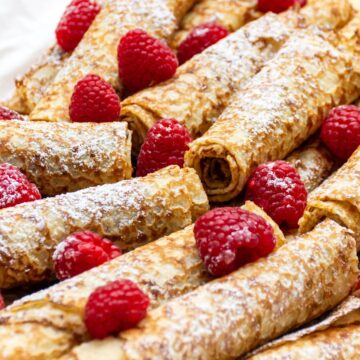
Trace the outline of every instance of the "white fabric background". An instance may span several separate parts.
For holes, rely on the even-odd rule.
[[[0,100],[10,96],[14,86],[14,81],[15,77],[24,73],[36,60],[47,47],[55,41],[54,31],[61,16],[66,6],[71,0],[0,0],[0,22],[1,26],[0,31]]]

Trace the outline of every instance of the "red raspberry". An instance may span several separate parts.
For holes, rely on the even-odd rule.
[[[303,183],[296,169],[288,163],[284,161],[275,161],[259,165],[253,173],[248,182],[246,194],[246,199],[252,201],[262,208],[277,224],[293,228],[298,227],[298,222],[305,210],[307,199],[307,192]]]
[[[15,206],[15,205],[36,200],[41,199],[41,196],[36,186],[30,182],[24,174],[16,167],[6,163],[0,165],[0,209]]]
[[[56,32],[57,42],[64,51],[69,52],[73,51],[81,40],[86,32],[101,9],[97,3],[89,0],[73,0],[67,7],[57,27]]]
[[[236,207],[225,207],[212,210],[199,218],[195,223],[194,232],[197,247],[200,255],[210,273],[216,276],[223,276],[248,263],[256,261],[258,258],[266,256],[273,251],[276,245],[276,239],[272,227],[262,217],[243,209]]]
[[[175,74],[178,64],[177,58],[170,48],[161,41],[150,36],[142,30],[138,29],[128,32],[121,40],[118,47],[118,53],[119,75],[125,87],[131,92],[135,92],[169,79]]]
[[[5,107],[0,106],[0,120],[24,120],[24,119],[21,115],[16,112]]]
[[[71,100],[69,111],[71,120],[75,122],[112,122],[118,120],[121,109],[120,100],[113,87],[97,75],[89,74],[76,84]]]
[[[4,309],[6,307],[4,299],[0,293],[0,310]]]
[[[195,55],[202,52],[204,50],[217,42],[228,35],[230,33],[223,27],[215,23],[208,23],[197,26],[193,30],[180,45],[178,49],[178,55],[179,63],[182,64],[189,60]]]
[[[146,315],[147,309],[150,303],[148,296],[133,282],[129,280],[118,280],[98,288],[90,295],[85,308],[85,323],[90,334],[93,338],[102,339],[111,334],[115,334],[119,332],[136,326]]]
[[[258,0],[258,10],[262,12],[269,12],[280,13],[290,8],[296,4],[298,4],[302,7],[306,5],[307,4],[307,0]]]
[[[358,276],[358,281],[356,286],[355,291],[360,289],[360,273]]]
[[[109,240],[103,238],[97,234],[90,231],[84,231],[75,233],[69,236],[57,246],[53,256],[55,273],[59,280],[64,280],[72,277],[91,269],[104,263],[121,255],[122,251],[118,248]]]
[[[346,161],[358,147],[360,144],[360,108],[354,105],[346,105],[337,107],[331,110],[322,127],[321,134],[321,139],[331,151],[331,152],[341,160]]]
[[[188,148],[188,144],[192,141],[191,136],[187,129],[174,119],[165,119],[157,122],[149,131],[140,151],[137,164],[137,176],[144,176],[148,174],[170,165],[178,165],[183,168],[184,162],[184,155]]]

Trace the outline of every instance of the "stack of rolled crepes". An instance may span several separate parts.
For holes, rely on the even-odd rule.
[[[96,288],[118,278],[127,278],[139,283],[141,287],[151,298],[151,308],[155,308],[169,300],[189,292],[211,280],[198,255],[193,234],[193,226],[185,229],[137,249],[79,276],[56,285],[39,293],[23,299],[10,306],[0,316],[0,358],[15,359],[47,359],[53,356],[64,353],[78,343],[88,339],[82,317],[85,304],[88,296]],[[315,140],[290,156],[288,159],[303,169],[300,173],[304,182],[308,184],[307,190],[310,191],[321,182],[332,166],[332,162],[321,145]],[[266,214],[255,206],[247,203],[245,208],[262,216],[271,224],[276,234],[278,246],[284,243],[284,237],[279,229]]]
[[[73,53],[66,61],[52,83],[47,89],[42,98],[30,115],[31,120],[62,121],[69,121],[68,109],[73,89],[77,82],[90,73],[99,75],[116,89],[120,91],[121,87],[118,76],[117,55],[117,48],[120,38],[130,30],[139,28],[160,39],[169,39],[181,19],[195,2],[195,0],[108,0]]]
[[[332,176],[313,192],[310,194],[305,212],[299,223],[301,232],[305,232],[311,229],[325,217],[331,218],[352,230],[358,240],[360,250],[360,195],[359,191],[360,183],[360,147],[343,166]]]
[[[85,343],[75,348],[61,359],[104,359],[111,355],[113,359],[143,359],[231,359],[242,355],[259,345],[307,322],[317,317],[335,306],[347,297],[357,281],[358,269],[358,261],[356,253],[356,243],[350,232],[332,220],[326,220],[310,232],[286,244],[267,257],[246,266],[223,278],[210,282],[187,294],[172,300],[150,311],[147,316],[136,328],[120,333],[119,337]]]
[[[180,24],[180,29],[173,34],[171,42],[172,47],[177,48],[179,44],[195,26],[205,23],[214,21],[232,32],[236,30],[249,21],[263,15],[256,10],[257,1],[253,0],[228,0],[220,2],[217,0],[203,0],[198,3],[189,11]],[[29,114],[41,99],[46,89],[52,82],[71,54],[63,51],[59,46],[55,44],[21,77],[16,82],[16,93],[9,101],[4,104],[12,109],[21,113]],[[332,10],[336,16],[330,17],[326,14],[329,8],[325,3],[322,8],[316,4],[314,0],[309,1],[310,6],[302,11],[311,17],[315,18],[328,17],[327,21],[333,29],[337,27],[339,19],[350,9],[346,1],[342,5],[341,14],[337,14],[335,7],[337,6],[333,0],[331,0],[335,6]],[[96,0],[102,7],[106,1],[102,0]],[[324,9],[324,14],[320,14]],[[334,22],[331,24],[332,18]]]
[[[64,353],[72,348],[77,343],[87,340],[88,336],[83,321],[84,306],[90,293],[98,287],[120,278],[125,278],[135,281],[151,297],[151,307],[155,308],[169,300],[189,292],[212,280],[198,255],[193,234],[193,225],[184,229],[137,249],[72,279],[60,283],[48,289],[15,302],[0,314],[0,359],[47,359]],[[276,224],[259,208],[254,204],[248,203],[243,207],[265,218],[272,226],[277,239],[277,245],[282,246],[286,240]]]
[[[226,0],[222,1],[214,0],[200,0],[184,18],[180,25],[180,29],[176,31],[170,43],[171,46],[176,49],[179,45],[193,29],[197,26],[205,23],[214,22],[221,25],[230,32],[234,32],[248,22],[258,18],[264,14],[257,10],[257,5],[258,1],[254,0]],[[327,24],[330,30],[338,27],[338,15],[342,16],[341,12],[348,11],[348,2],[337,3],[333,2],[334,7],[332,9],[333,17],[331,18],[325,13],[329,10],[327,2],[322,1],[320,5],[317,0],[310,0],[307,2],[308,6],[301,11],[309,17],[314,18],[328,17]],[[342,6],[340,14],[337,9],[338,5]]]
[[[190,225],[200,215],[208,210],[208,201],[200,181],[194,170],[172,166],[145,177],[122,181],[114,184],[104,185],[12,207],[0,211],[0,289],[48,279],[52,269],[52,257],[55,247],[71,233],[81,230],[91,230],[115,242],[126,251]]]
[[[257,18],[263,15],[257,9],[257,0],[225,0],[221,1],[215,0],[200,0],[189,13],[185,16],[180,25],[180,29],[176,31],[169,45],[175,49],[176,49],[195,27],[207,23],[213,22],[222,26],[230,32],[234,32],[248,22]]]
[[[258,355],[246,357],[247,359],[256,360],[311,360],[315,359],[330,360],[334,359],[339,360],[354,360],[358,359],[360,348],[360,292],[357,292],[350,296],[323,320],[313,325],[284,336],[276,340],[265,345],[254,351]]]
[[[286,336],[261,348],[260,353],[250,358],[255,360],[276,359],[298,360],[317,359],[357,359],[360,349],[360,297],[355,295],[349,297],[336,311],[323,321],[310,327]],[[360,216],[360,198],[359,194],[360,178],[360,147],[345,164],[333,175],[309,195],[308,202],[304,215],[300,221],[300,231],[305,232],[313,228],[325,218],[330,218],[345,226],[351,230],[357,241],[357,248],[360,249],[360,230],[359,226]]]
[[[200,138],[191,143],[190,148],[185,157],[186,165],[195,168],[201,178],[210,200],[220,202],[226,201],[234,198],[240,193],[252,171],[258,164],[271,160],[281,159],[298,146],[318,129],[330,109],[336,105],[352,103],[360,94],[360,49],[358,45],[360,38],[360,18],[355,18],[334,37],[312,29],[299,30],[287,42],[273,59],[251,80],[237,93],[232,102],[207,132]]]
[[[217,0],[203,0],[187,13],[180,26],[181,30],[176,31],[173,39],[171,43],[175,48],[193,28],[195,26],[203,23],[215,21],[225,27],[230,31],[234,31],[241,27],[244,23],[251,20],[255,17],[260,15],[255,10],[256,4],[256,0],[228,0],[220,2]],[[16,82],[16,94],[11,101],[6,104],[11,108],[22,113],[30,113],[41,99],[44,92],[51,83],[64,64],[66,60],[71,54],[65,52],[57,45],[53,45],[39,61],[21,77]],[[95,1],[102,6],[107,2],[102,0]]]
[[[43,195],[50,196],[73,191],[105,183],[111,183],[130,178],[132,174],[131,155],[131,133],[123,123],[98,124],[94,123],[56,123],[20,121],[1,121],[0,126],[0,163],[9,163],[17,167],[26,174],[30,181],[35,183]]]
[[[233,94],[237,91],[262,68],[266,61],[272,58],[292,33],[296,32],[307,24],[315,24],[329,28],[340,28],[351,19],[352,10],[348,0],[326,0],[321,2],[312,2],[301,10],[301,15],[291,11],[279,15],[269,14],[247,25],[196,56],[178,68],[177,72],[173,78],[163,84],[147,89],[125,99],[122,105],[121,119],[128,122],[134,132],[133,139],[133,146],[136,153],[145,137],[147,132],[158,120],[164,118],[174,118],[186,126],[194,138],[204,133],[214,122],[229,103]]]

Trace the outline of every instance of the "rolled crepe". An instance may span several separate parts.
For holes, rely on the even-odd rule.
[[[172,48],[177,49],[180,44],[196,26],[206,23],[214,22],[226,28],[230,33],[235,31],[248,22],[261,16],[260,12],[256,11],[257,5],[257,0],[226,0],[222,1],[214,0],[200,0],[189,13],[185,16],[180,25],[180,29],[176,31],[170,43]]]
[[[47,50],[47,51],[38,62],[31,67],[26,73],[15,81],[16,89],[16,95],[23,107],[22,112],[28,114],[33,110],[36,105],[41,99],[46,89],[52,82],[57,74],[71,54],[64,51],[56,44]]]
[[[269,14],[247,25],[191,59],[178,69],[174,77],[166,82],[140,92],[127,98],[122,105],[121,119],[128,122],[134,133],[133,138],[133,149],[137,152],[145,137],[148,130],[154,125],[157,120],[164,118],[174,118],[186,126],[194,138],[203,134],[219,116],[229,103],[232,96],[236,92],[263,67],[264,63],[274,56],[281,46],[293,32],[304,26],[304,22],[315,23],[328,27],[334,25],[334,19],[337,19],[337,26],[341,26],[348,21],[351,14],[351,9],[348,0],[326,0],[321,3],[321,11],[310,12],[306,20],[300,15],[290,11],[281,15]],[[333,10],[338,9],[338,16],[334,17]],[[308,7],[319,8],[319,3]]]
[[[354,31],[350,32],[346,26],[340,37],[330,43],[330,36],[313,29],[298,30],[287,42],[273,60],[269,61],[263,69],[237,93],[232,102],[207,132],[200,138],[190,144],[190,148],[185,157],[185,164],[196,169],[203,183],[210,200],[220,202],[233,199],[241,192],[248,178],[255,167],[264,162],[283,158],[298,146],[318,129],[327,113],[334,106],[351,103],[360,95],[360,68],[356,62],[360,62],[360,51],[356,42],[360,40],[359,26],[360,18],[353,20],[348,26]]]
[[[333,157],[327,149],[322,143],[319,138],[314,138],[289,155],[285,160],[291,164],[296,168],[307,191],[309,193],[318,187],[332,172],[335,166],[335,163]]]
[[[129,279],[139,284],[144,292],[148,294],[151,300],[151,308],[155,308],[169,300],[191,291],[211,280],[211,276],[207,272],[198,254],[193,233],[193,225],[126,254],[90,271],[56,285],[39,293],[27,297],[10,306],[0,313],[0,359],[49,359],[64,353],[76,344],[89,339],[83,320],[84,307],[90,293],[100,286],[120,278]],[[277,241],[277,245],[281,246],[285,241],[283,234],[276,224],[256,205],[249,202],[243,207],[263,217],[272,225]]]
[[[360,194],[359,190],[360,184],[360,149],[359,147],[350,158],[339,170],[312,193],[309,196],[306,208],[304,214],[299,223],[301,232],[305,232],[311,229],[325,217],[331,218],[347,227],[353,231],[358,242],[358,247],[360,250]]]
[[[26,114],[30,113],[41,99],[46,89],[52,82],[57,74],[71,54],[71,52],[65,52],[56,42],[45,53],[26,73],[15,81],[17,98],[20,100],[23,105]],[[96,3],[103,7],[107,0],[95,0]]]
[[[0,101],[0,106],[6,107],[12,110],[24,115],[28,115],[28,113],[27,109],[22,100],[19,96],[16,91],[10,96],[10,97],[5,100]]]
[[[359,358],[360,348],[360,325],[356,324],[342,327],[337,327],[309,335],[297,341],[297,342],[288,344],[275,349],[267,351],[251,358],[251,360],[311,360],[315,359],[328,360],[355,360]]]
[[[208,201],[198,177],[194,171],[172,166],[145,177],[122,181],[114,184],[100,186],[20,205],[0,211],[0,289],[47,279],[52,268],[52,255],[57,244],[70,234],[79,230],[91,230],[114,241],[124,250],[129,250],[187,226],[208,209]]]
[[[90,294],[98,287],[120,278],[130,279],[138,283],[144,292],[148,294],[151,300],[152,309],[170,299],[192,290],[210,280],[208,275],[197,253],[193,236],[193,227],[189,226],[185,229],[137,249],[76,277],[55,285],[39,293],[27,297],[18,301],[0,313],[0,359],[29,360],[34,359],[38,360],[54,358],[64,353],[80,342],[89,339],[83,320],[83,315],[86,302]]]
[[[21,169],[31,181],[37,185],[41,193],[46,196],[51,196],[66,192],[73,191],[105,183],[112,183],[125,179],[130,179],[132,174],[131,155],[131,133],[123,123],[109,123],[105,124],[87,123],[59,123],[53,124],[46,122],[12,121],[1,121],[0,126],[0,163],[9,163]]]
[[[309,359],[306,356],[313,355],[310,359],[322,359],[324,358],[315,356],[318,351],[322,351],[324,347],[323,339],[327,337],[322,335],[318,339],[317,334],[327,334],[328,329],[336,329],[342,327],[347,327],[354,324],[359,324],[360,318],[360,292],[358,291],[350,296],[326,317],[313,325],[309,326],[279,338],[262,346],[246,356],[246,359],[257,360],[270,358],[272,360],[276,354],[280,356],[275,359],[281,359],[280,355],[287,353],[290,359]],[[343,345],[335,341],[332,351],[336,349],[344,351]],[[314,347],[311,352],[304,352],[303,345],[305,343]],[[297,356],[301,351],[304,357],[298,357],[292,358],[293,354]],[[340,357],[334,356],[330,359],[343,359]],[[345,344],[351,349],[354,348],[349,344]],[[294,348],[294,352],[289,350]]]
[[[48,88],[40,101],[30,115],[31,120],[62,121],[69,121],[69,104],[74,87],[79,80],[90,73],[99,75],[116,89],[120,91],[121,87],[118,75],[117,50],[119,41],[128,31],[139,28],[160,39],[168,39],[176,28],[180,20],[190,7],[194,4],[195,0],[109,0],[97,16],[82,40],[57,75],[52,83]]]
[[[267,257],[248,265],[225,277],[206,284],[192,292],[172,300],[149,312],[147,316],[136,328],[120,333],[119,338],[109,338],[103,341],[95,341],[82,344],[63,359],[103,359],[105,354],[112,354],[112,359],[202,359],[230,359],[238,357],[262,343],[276,337],[317,317],[333,307],[346,298],[357,281],[358,265],[355,241],[349,231],[331,220],[326,220],[311,232],[289,242]]]

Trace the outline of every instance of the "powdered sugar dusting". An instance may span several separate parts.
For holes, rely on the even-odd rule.
[[[331,217],[345,225],[355,233],[356,239],[360,236],[360,225],[358,219],[360,215],[360,196],[359,192],[360,180],[360,149],[358,149],[342,167],[309,195],[308,204],[303,217],[300,222],[300,230],[304,232],[309,230],[319,222],[324,215]]]
[[[63,254],[64,253],[66,248],[68,244],[66,241],[62,241],[57,245],[52,257],[52,258],[54,262],[58,260]]]
[[[193,137],[197,137],[208,129],[229,103],[233,94],[237,91],[254,75],[260,70],[267,60],[274,56],[278,49],[294,30],[300,18],[296,15],[284,18],[271,14],[267,14],[262,18],[245,26],[236,32],[226,37],[191,59],[178,69],[175,77],[169,81],[141,92],[130,97],[123,102],[123,114],[125,120],[129,121],[130,114],[134,111],[134,118],[142,124],[134,124],[135,130],[141,138],[144,126],[148,129],[160,118],[175,118],[186,126],[191,133]],[[139,105],[148,113],[154,114],[151,121],[146,116],[143,120],[136,110]],[[134,103],[137,107],[132,110]]]
[[[86,75],[90,73],[99,75],[116,89],[120,91],[121,85],[118,78],[117,49],[119,39],[129,31],[139,27],[148,33],[161,39],[168,39],[177,26],[175,11],[179,10],[177,16],[182,15],[180,10],[185,11],[192,5],[192,1],[188,1],[183,4],[179,1],[165,0],[110,0],[96,18],[88,31],[69,59],[65,63],[63,67],[45,93],[43,99],[39,102],[31,115],[31,119],[57,121],[62,120],[69,121],[68,107],[75,84]]]
[[[37,281],[44,279],[52,266],[52,255],[56,245],[70,234],[80,230],[89,230],[116,242],[119,247],[126,251],[182,228],[192,223],[194,217],[203,213],[208,207],[207,199],[204,193],[199,179],[193,170],[183,169],[175,166],[166,168],[142,178],[138,178],[86,189],[80,191],[21,205],[0,211],[0,243],[4,245],[0,250],[0,269],[5,276],[2,280],[5,287],[12,283],[19,284],[26,282]],[[16,218],[16,227],[13,226]]]
[[[68,335],[73,335],[80,339],[86,337],[86,331],[83,321],[83,310],[87,299],[91,292],[97,288],[117,279],[128,279],[136,282],[151,299],[151,307],[155,308],[163,302],[181,294],[192,290],[210,280],[197,253],[193,231],[193,226],[189,227],[122,256],[80,275],[57,284],[50,288],[24,298],[16,302],[0,314],[0,331],[3,325],[8,329],[13,324],[32,324],[40,333],[44,326],[50,327],[62,341],[55,343],[50,331],[44,331],[41,342],[37,348],[39,352],[47,350],[50,343],[52,349],[62,344],[72,345]],[[18,337],[14,334],[15,344]],[[7,340],[0,339],[0,344]],[[29,342],[33,335],[29,334]]]
[[[295,33],[268,64],[236,94],[231,103],[216,122],[203,137],[193,142],[186,157],[186,165],[197,166],[201,159],[211,162],[213,157],[218,159],[230,159],[236,163],[236,171],[224,175],[224,181],[218,181],[218,174],[209,172],[202,175],[206,183],[214,183],[211,179],[216,179],[217,188],[207,189],[211,199],[218,201],[228,200],[239,194],[252,170],[259,164],[271,160],[282,159],[291,151],[297,147],[320,127],[325,115],[333,106],[351,101],[360,94],[359,81],[360,74],[352,70],[357,59],[342,49],[336,48],[322,32],[305,29]],[[206,169],[218,168],[210,165]]]
[[[309,142],[286,158],[286,161],[290,162],[297,170],[303,183],[304,183],[306,189],[309,193],[319,186],[323,180],[327,178],[333,169],[334,165],[334,160],[332,156],[318,138]]]
[[[129,231],[133,229],[133,237],[127,236],[126,241],[135,241],[139,233],[136,229],[136,225],[141,223],[145,215],[144,211],[146,198],[145,191],[140,180],[126,181],[115,184],[101,186],[21,205],[0,211],[0,244],[4,245],[0,249],[0,260],[4,273],[18,268],[15,279],[20,282],[29,278],[35,280],[43,278],[47,269],[51,268],[52,255],[56,245],[68,235],[76,231],[86,229],[92,230],[104,236],[121,240]],[[34,269],[26,274],[24,267]],[[13,278],[9,275],[7,281],[11,282]],[[14,227],[14,219],[16,219],[16,227]],[[116,220],[122,218],[121,222]]]
[[[30,181],[35,183],[44,195],[53,195],[67,191],[71,191],[107,182],[114,182],[123,178],[131,177],[130,146],[130,134],[125,123],[98,124],[62,123],[29,122],[13,121],[0,123],[0,140],[2,144],[0,155],[1,162],[8,162],[18,167],[26,174]]]
[[[194,359],[213,358],[236,358],[260,344],[310,320],[332,307],[347,296],[357,278],[357,261],[354,240],[346,235],[346,231],[333,222],[328,222],[321,225],[311,233],[285,245],[269,256],[223,278],[209,283],[188,294],[174,300],[152,311],[141,324],[140,328],[121,333],[122,345],[127,357],[139,360],[145,352],[148,358],[156,358],[156,354],[161,353],[163,358],[176,359],[190,358]],[[342,261],[340,256],[347,260]]]

